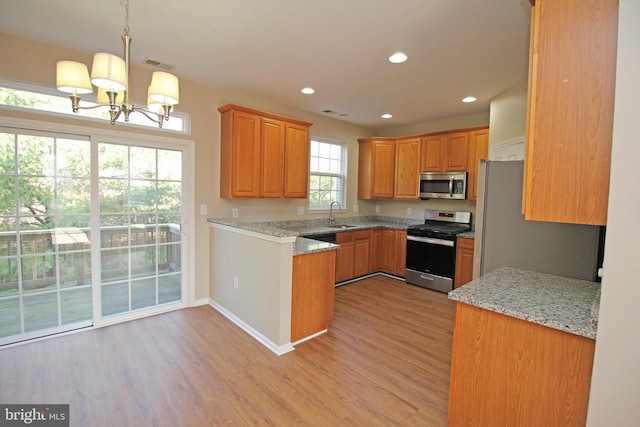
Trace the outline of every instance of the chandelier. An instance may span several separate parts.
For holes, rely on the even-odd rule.
[[[100,52],[95,54],[90,77],[87,66],[83,63],[72,61],[57,61],[56,74],[57,89],[70,95],[73,112],[77,113],[79,109],[90,109],[108,106],[111,124],[115,124],[117,119],[122,115],[127,123],[131,113],[136,112],[141,113],[162,127],[163,121],[168,120],[173,106],[179,103],[179,85],[178,78],[172,74],[160,71],[153,72],[151,82],[148,91],[147,108],[136,107],[131,103],[129,81],[130,59],[130,48],[132,39],[129,34],[129,0],[122,0],[121,4],[125,9],[125,22],[124,33],[121,37],[124,45],[124,59],[112,54]],[[79,106],[80,95],[88,94],[93,92],[92,84],[97,87],[97,99],[98,105],[90,106]]]

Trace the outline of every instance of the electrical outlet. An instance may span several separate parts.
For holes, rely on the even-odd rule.
[[[409,207],[407,209],[407,214],[410,215],[411,215],[412,211],[412,209],[413,208]]]
[[[207,215],[208,208],[206,204],[201,204],[200,207],[200,215]]]
[[[359,209],[358,205],[354,205],[353,208],[353,212],[356,213],[357,213]]]
[[[237,218],[239,216],[238,209],[239,208],[233,208],[232,211],[232,216],[233,218]]]
[[[304,207],[298,207],[297,210],[297,214],[300,215],[304,215]]]
[[[239,288],[239,284],[238,277],[236,276],[234,276],[233,281],[233,286],[235,290],[238,290]]]
[[[380,212],[380,207],[381,206],[377,205],[375,207],[375,212],[378,213]]]

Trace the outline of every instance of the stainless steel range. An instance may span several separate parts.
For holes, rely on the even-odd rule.
[[[406,279],[407,283],[442,292],[450,292],[453,288],[455,271],[456,249],[456,241],[457,235],[471,230],[471,212],[444,211],[427,209],[424,213],[425,223],[407,228]]]

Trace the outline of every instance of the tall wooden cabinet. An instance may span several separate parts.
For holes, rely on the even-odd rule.
[[[310,123],[286,117],[229,104],[218,109],[221,115],[220,197],[225,198],[247,197],[252,198],[306,198],[308,193],[309,131]]]
[[[617,40],[618,0],[536,0],[532,12],[528,105],[523,206],[526,219],[532,220],[601,225],[606,225],[611,151]]]
[[[395,140],[395,157],[394,180],[394,199],[418,199],[419,193],[420,152],[420,146],[421,142],[420,138],[403,138]]]
[[[467,170],[467,200],[474,203],[477,199],[478,177],[478,169],[479,159],[488,159],[488,147],[489,129],[470,131],[469,138]]]
[[[394,191],[395,157],[395,140],[392,138],[368,138],[364,139],[359,139],[359,159],[358,182],[358,198],[362,199],[385,198],[392,198]]]
[[[466,171],[467,167],[468,148],[469,140],[469,132],[453,132],[427,136],[422,139],[422,153],[420,170],[423,172],[443,172]]]

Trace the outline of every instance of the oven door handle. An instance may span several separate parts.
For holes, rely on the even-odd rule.
[[[432,238],[413,236],[408,235],[406,240],[408,240],[425,243],[438,245],[443,246],[454,247],[454,242],[455,241]]]

